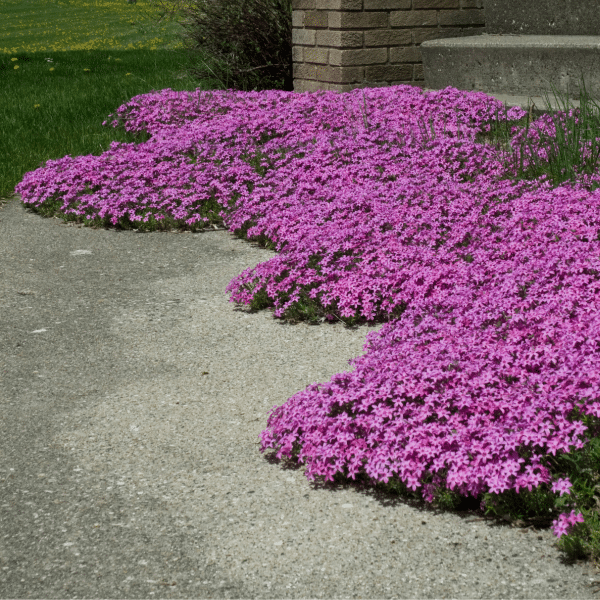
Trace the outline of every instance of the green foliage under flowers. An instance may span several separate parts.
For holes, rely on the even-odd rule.
[[[583,449],[556,457],[556,471],[567,474],[573,484],[570,495],[561,497],[562,502],[570,508],[574,508],[583,514],[585,521],[575,526],[568,535],[562,536],[558,543],[560,548],[573,558],[589,557],[595,561],[600,561],[600,427],[598,419],[592,419],[588,417],[583,419],[590,429],[590,440]]]
[[[313,324],[317,324],[327,320],[331,312],[335,312],[335,307],[329,307],[326,312],[320,303],[314,299],[310,298],[306,290],[302,290],[299,294],[299,299],[288,308],[283,315],[283,319],[292,323],[303,321]],[[254,311],[258,311],[274,307],[273,301],[269,296],[265,288],[255,290],[249,308]],[[349,317],[341,317],[338,319],[348,327],[352,327],[364,323],[365,319],[360,316],[357,315]],[[281,294],[281,300],[285,302],[289,301],[289,296],[285,294]]]
[[[217,82],[222,89],[236,89],[245,91],[271,89],[293,90],[292,55],[292,0],[240,0],[236,3],[225,0],[190,0],[184,11],[185,18],[181,23],[185,32],[183,36],[193,64],[190,72],[198,78]]]
[[[600,517],[597,509],[583,509],[581,511],[585,519],[583,523],[579,523],[573,528],[569,534],[561,537],[556,545],[570,558],[575,560],[589,558],[597,564],[600,559]]]
[[[443,488],[438,488],[434,494],[433,506],[438,509],[443,510],[457,511],[464,507],[466,503],[464,497],[454,491]],[[377,483],[376,487],[383,492],[398,496],[409,500],[422,501],[422,496],[419,490],[414,491],[398,478],[392,478],[386,483]]]
[[[491,493],[485,493],[482,498],[486,514],[508,519],[519,522],[528,522],[538,525],[547,526],[551,524],[552,518],[556,518],[556,496],[545,484],[531,490],[523,489],[518,492],[511,490],[499,494]]]

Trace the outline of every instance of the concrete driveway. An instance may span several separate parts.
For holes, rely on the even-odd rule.
[[[235,274],[273,255],[223,231],[178,234],[88,229],[40,218],[12,199],[0,211],[0,598],[249,598],[362,597],[443,598],[593,598],[595,573],[588,563],[569,565],[563,560],[549,531],[520,530],[480,519],[469,513],[440,513],[355,487],[310,484],[299,468],[289,468],[259,453],[258,440],[269,409],[308,385],[348,369],[348,360],[360,354],[368,328],[346,329],[342,324],[292,325],[275,320],[270,312],[251,313],[228,302],[225,287]]]

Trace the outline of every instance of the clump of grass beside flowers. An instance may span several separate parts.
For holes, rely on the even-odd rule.
[[[578,180],[591,189],[595,189],[599,184],[590,177],[598,172],[600,164],[600,102],[590,95],[582,78],[579,84],[579,106],[575,106],[565,94],[553,88],[553,102],[546,93],[544,109],[531,110],[523,117],[515,122],[505,118],[497,118],[478,137],[480,141],[493,144],[507,152],[506,159],[512,178],[532,180],[546,179],[556,186],[571,181]]]

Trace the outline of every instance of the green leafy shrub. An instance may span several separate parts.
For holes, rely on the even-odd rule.
[[[250,90],[278,89],[293,91],[292,54],[292,9],[291,0],[240,0],[236,2],[225,0],[191,0],[184,10],[185,18],[181,23],[185,32],[183,37],[192,60],[191,74],[200,79],[213,81],[223,89]]]

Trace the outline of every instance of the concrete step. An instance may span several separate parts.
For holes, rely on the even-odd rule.
[[[472,90],[516,96],[553,96],[553,86],[559,93],[575,99],[579,99],[579,84],[583,75],[588,93],[600,100],[600,36],[486,35],[425,41],[420,47],[423,59],[425,87],[432,89],[442,89],[449,86],[464,90]]]
[[[491,34],[545,35],[598,35],[600,31],[600,8],[598,0],[485,0],[484,9],[485,13],[486,33]]]

